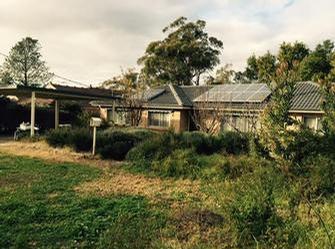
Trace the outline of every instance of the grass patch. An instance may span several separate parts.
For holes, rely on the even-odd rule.
[[[88,248],[148,248],[157,237],[157,233],[160,227],[164,225],[164,217],[161,213],[152,209],[145,198],[138,196],[115,196],[78,195],[74,189],[79,184],[96,179],[102,175],[102,170],[85,166],[68,163],[47,163],[43,161],[29,158],[0,155],[0,248],[7,248],[11,247],[20,248],[39,248],[43,247],[52,248],[71,248],[75,247]]]

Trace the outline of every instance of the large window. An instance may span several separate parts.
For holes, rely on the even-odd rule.
[[[164,127],[169,127],[170,125],[170,112],[154,111],[149,111],[148,116],[148,120],[149,126]]]

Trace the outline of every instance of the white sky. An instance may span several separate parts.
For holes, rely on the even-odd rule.
[[[145,49],[149,42],[164,38],[161,31],[168,23],[181,16],[186,16],[191,20],[204,19],[207,23],[207,29],[210,34],[222,40],[224,44],[224,48],[221,63],[232,63],[235,69],[242,70],[245,66],[246,59],[253,53],[262,54],[268,50],[275,52],[282,41],[293,42],[297,40],[303,41],[312,48],[318,43],[325,39],[335,40],[335,0],[179,0],[118,0],[0,0],[0,52],[7,53],[16,42],[24,37],[30,36],[39,40],[43,48],[42,53],[52,72],[76,80],[89,84],[95,84],[120,73],[120,68],[135,67],[138,58],[143,55]],[[0,63],[4,60],[0,56]]]

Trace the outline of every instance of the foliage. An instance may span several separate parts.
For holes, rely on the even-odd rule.
[[[258,71],[257,58],[254,53],[253,55],[248,58],[247,61],[247,66],[244,73],[247,78],[251,81],[255,81],[258,80]]]
[[[294,44],[290,43],[283,42],[280,46],[278,54],[278,59],[279,63],[283,62],[288,63],[288,69],[291,70],[298,64],[307,56],[309,55],[309,50],[307,46],[302,42],[297,42],[297,40]]]
[[[186,17],[181,17],[174,21],[170,25],[163,29],[163,33],[168,34],[164,40],[151,42],[148,46],[143,57],[138,60],[139,64],[145,65],[142,70],[146,78],[153,84],[165,84],[169,83],[181,85],[188,85],[192,84],[199,85],[200,78],[203,73],[214,68],[219,62],[219,58],[223,45],[221,41],[214,37],[211,37],[205,32],[206,22],[201,20],[194,22],[188,22]]]
[[[335,181],[334,177],[335,173],[335,159],[328,156],[322,155],[315,156],[310,156],[306,158],[303,162],[301,167],[304,169],[304,178],[301,179],[302,182],[301,191],[305,198],[309,199],[319,198],[322,196],[329,196],[335,193]]]
[[[64,129],[60,129],[50,130],[46,135],[46,141],[47,141],[49,145],[56,147],[61,147],[68,146],[72,147],[77,151],[89,151],[92,147],[92,134],[88,128],[78,128],[74,129],[68,128],[62,128]]]
[[[325,134],[328,135],[334,135],[335,133],[335,85],[327,80],[321,82],[322,95],[323,99],[321,107],[325,114],[322,120],[323,128]]]
[[[166,177],[186,177],[195,178],[199,175],[200,168],[197,156],[192,150],[187,150],[179,149],[175,150],[169,155],[162,160],[156,160],[152,162],[151,166],[151,170],[161,176]]]
[[[279,223],[278,217],[276,213],[273,190],[274,186],[273,178],[267,177],[268,172],[263,170],[257,174],[251,177],[247,175],[238,181],[238,184],[235,185],[236,190],[234,192],[235,194],[232,201],[228,206],[231,217],[235,223],[242,240],[241,244],[247,243],[254,240],[253,238],[259,239],[266,234],[274,223]]]
[[[334,44],[331,40],[326,40],[322,43],[317,45],[314,51],[313,51],[307,56],[303,60],[299,68],[299,72],[301,80],[311,80],[315,81],[319,79],[324,79],[330,72],[332,68],[331,62],[332,56],[334,52]]]
[[[134,134],[117,131],[109,133],[105,132],[104,133],[100,133],[98,138],[97,139],[97,152],[104,158],[108,158],[118,160],[124,160],[129,150],[133,148],[135,144],[139,142],[139,138]]]
[[[288,70],[288,63],[282,63],[278,69],[274,80],[275,84],[272,88],[272,95],[271,100],[263,112],[261,120],[262,128],[260,131],[260,141],[266,150],[270,152],[270,156],[274,158],[279,164],[287,170],[287,164],[289,161],[285,152],[294,139],[294,132],[292,132],[287,129],[290,125],[294,124],[294,120],[291,118],[289,113],[291,100],[293,95],[294,87],[296,80],[296,70]]]
[[[40,52],[41,47],[38,40],[28,37],[26,37],[17,43],[11,50],[3,65],[2,81],[8,81],[2,83],[11,84],[15,84],[27,86],[38,86],[48,82],[47,81],[51,78],[51,74],[48,71],[45,61],[42,60],[42,56]]]
[[[258,81],[264,83],[270,84],[276,72],[276,57],[273,55],[268,51],[265,55],[258,57],[257,61],[258,77]]]

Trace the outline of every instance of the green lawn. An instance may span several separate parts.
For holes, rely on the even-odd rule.
[[[104,197],[93,195],[82,196],[75,192],[74,188],[84,181],[94,180],[103,174],[102,170],[91,167],[67,163],[48,163],[41,160],[10,156],[0,154],[0,248],[86,248],[148,248],[157,237],[158,230],[164,226],[165,220],[163,214],[151,207],[145,198],[138,196],[114,196]]]

